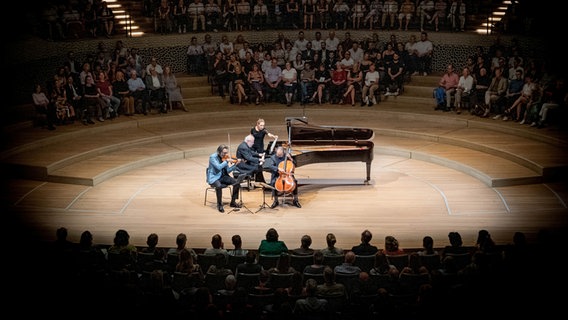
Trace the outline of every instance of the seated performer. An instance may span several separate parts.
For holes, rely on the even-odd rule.
[[[270,208],[274,208],[279,205],[278,196],[278,186],[276,186],[277,181],[281,173],[284,174],[290,174],[285,172],[289,170],[283,168],[279,168],[280,163],[286,160],[292,161],[294,167],[296,163],[290,154],[285,154],[283,146],[277,146],[275,153],[271,156],[268,167],[272,173],[270,185],[276,188],[272,190],[272,194],[274,201]],[[287,178],[293,178],[293,188],[292,192],[293,196],[293,205],[301,209],[301,204],[299,203],[298,196],[297,181],[293,175]]]
[[[254,177],[258,173],[262,174],[262,166],[264,162],[264,153],[260,154],[253,149],[253,146],[255,142],[255,138],[252,134],[248,134],[245,138],[243,142],[238,146],[236,156],[240,161],[237,165],[237,169],[240,174],[244,176]]]
[[[222,144],[217,148],[217,152],[210,155],[209,160],[209,165],[207,171],[207,183],[216,189],[217,206],[218,210],[223,213],[224,211],[222,199],[222,188],[231,185],[233,186],[230,207],[240,208],[242,205],[236,202],[239,194],[240,181],[230,176],[229,173],[235,170],[236,165],[241,161],[232,159],[229,155],[228,147]]]

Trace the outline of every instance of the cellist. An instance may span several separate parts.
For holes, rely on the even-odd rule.
[[[284,147],[278,146],[270,159],[268,167],[272,173],[270,185],[275,188],[272,192],[272,194],[274,201],[270,208],[274,208],[279,205],[278,194],[282,190],[282,186],[277,185],[277,181],[283,181],[292,189],[287,191],[293,194],[293,205],[299,208],[301,208],[298,198],[298,186],[297,181],[293,174],[293,171],[296,164],[292,156],[284,151]]]

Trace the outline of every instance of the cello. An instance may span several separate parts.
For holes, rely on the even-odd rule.
[[[290,160],[289,148],[285,160],[279,163],[278,167],[279,175],[274,185],[277,191],[282,192],[288,193],[293,191],[296,184],[295,180],[293,176],[294,168],[294,164],[292,160]]]

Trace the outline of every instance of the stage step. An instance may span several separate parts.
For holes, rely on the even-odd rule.
[[[228,132],[246,132],[250,126],[240,111],[226,111],[219,113],[206,113],[144,117],[107,126],[85,128],[81,135],[69,134],[67,138],[57,137],[18,151],[4,157],[3,166],[12,176],[63,183],[83,185],[96,185],[108,179],[132,170],[165,162],[210,154],[213,146],[227,140]],[[501,132],[485,128],[476,127],[473,122],[453,120],[448,117],[399,112],[385,111],[380,113],[369,127],[375,131],[375,158],[382,154],[402,156],[411,159],[430,162],[466,173],[493,187],[538,183],[550,180],[565,174],[568,167],[568,162],[563,155],[564,146],[542,141],[529,136],[517,135],[514,130]],[[340,118],[347,123],[355,121],[357,116],[369,116],[376,112],[365,109],[356,115],[347,110],[335,109],[334,113],[344,115]],[[213,114],[218,122],[228,125],[218,128],[208,128],[205,123]],[[281,118],[288,109],[278,110],[264,110]],[[273,130],[284,131],[286,127],[271,119]],[[330,111],[320,109],[309,111],[313,116],[322,115]],[[242,134],[236,134],[235,147],[242,141]]]

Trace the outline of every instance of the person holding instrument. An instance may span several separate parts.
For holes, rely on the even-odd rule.
[[[301,209],[301,204],[299,203],[298,196],[297,181],[294,176],[295,161],[290,154],[284,152],[284,147],[278,145],[274,154],[271,156],[268,167],[272,173],[271,181],[270,185],[274,187],[272,194],[274,201],[270,208],[274,208],[279,205],[278,194],[280,192],[292,193],[293,197],[293,205]]]
[[[216,189],[217,207],[219,212],[223,213],[224,209],[222,199],[222,188],[231,185],[233,186],[230,207],[240,208],[242,205],[236,202],[239,195],[240,181],[229,175],[229,173],[235,170],[236,166],[241,160],[230,157],[228,145],[221,144],[217,149],[216,153],[211,154],[209,158],[209,163],[207,171],[207,183]]]

